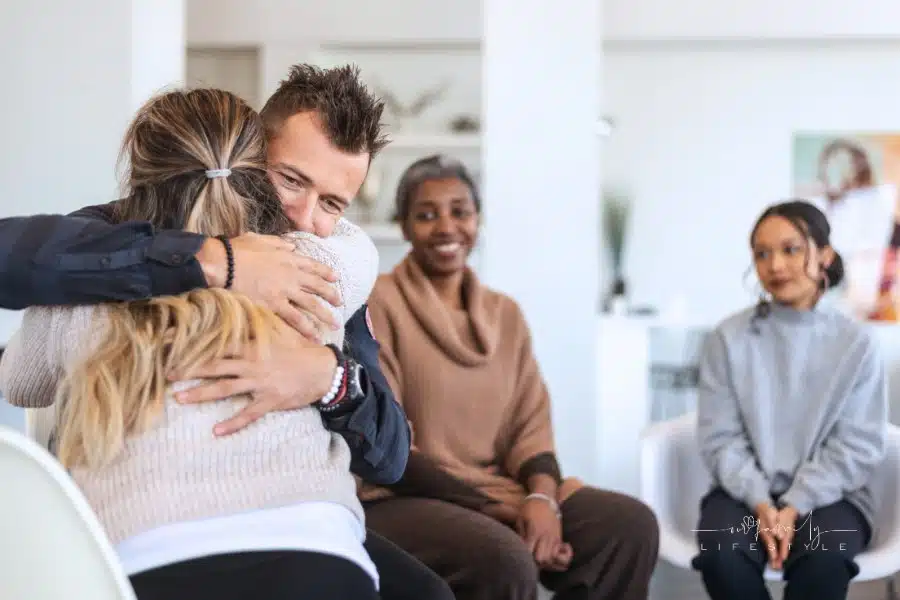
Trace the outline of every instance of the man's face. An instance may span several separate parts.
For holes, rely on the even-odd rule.
[[[332,144],[315,114],[311,112],[297,114],[286,120],[278,134],[269,140],[268,151],[269,172],[285,208],[287,214],[298,230],[324,237],[330,236],[337,222],[359,190],[367,174],[369,163],[369,153],[352,154],[341,151]]]

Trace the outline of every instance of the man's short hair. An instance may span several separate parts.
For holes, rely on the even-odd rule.
[[[366,153],[373,157],[390,141],[382,131],[383,101],[372,94],[360,79],[358,67],[351,65],[326,69],[307,64],[300,64],[292,67],[287,78],[281,82],[260,112],[269,140],[276,136],[287,119],[299,113],[312,112],[320,119],[327,135],[333,144],[342,151],[355,154]]]

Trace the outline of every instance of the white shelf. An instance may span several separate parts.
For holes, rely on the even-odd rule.
[[[362,228],[376,244],[380,242],[404,242],[403,236],[399,226],[391,223],[371,223],[361,225]]]
[[[476,150],[481,148],[481,135],[477,133],[462,133],[458,134],[448,133],[422,134],[410,134],[398,133],[391,136],[392,140],[384,150],[434,150],[457,149],[467,149]]]

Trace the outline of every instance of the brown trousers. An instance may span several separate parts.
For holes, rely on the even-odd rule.
[[[540,571],[521,538],[509,527],[481,513],[438,500],[410,497],[395,497],[366,504],[367,526],[392,541],[424,563],[447,581],[458,600],[536,600],[538,582],[556,593],[555,600],[647,600],[649,583],[658,556],[658,525],[651,510],[635,499],[621,494],[584,487],[574,493],[561,504],[563,539],[573,547],[573,560],[568,570],[560,573]]]

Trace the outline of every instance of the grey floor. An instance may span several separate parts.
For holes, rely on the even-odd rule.
[[[683,571],[661,562],[655,573],[651,588],[650,600],[706,600],[707,598],[698,574],[694,572]],[[886,581],[877,581],[852,584],[848,600],[886,600]],[[781,584],[775,583],[770,586],[773,600],[781,600]]]

